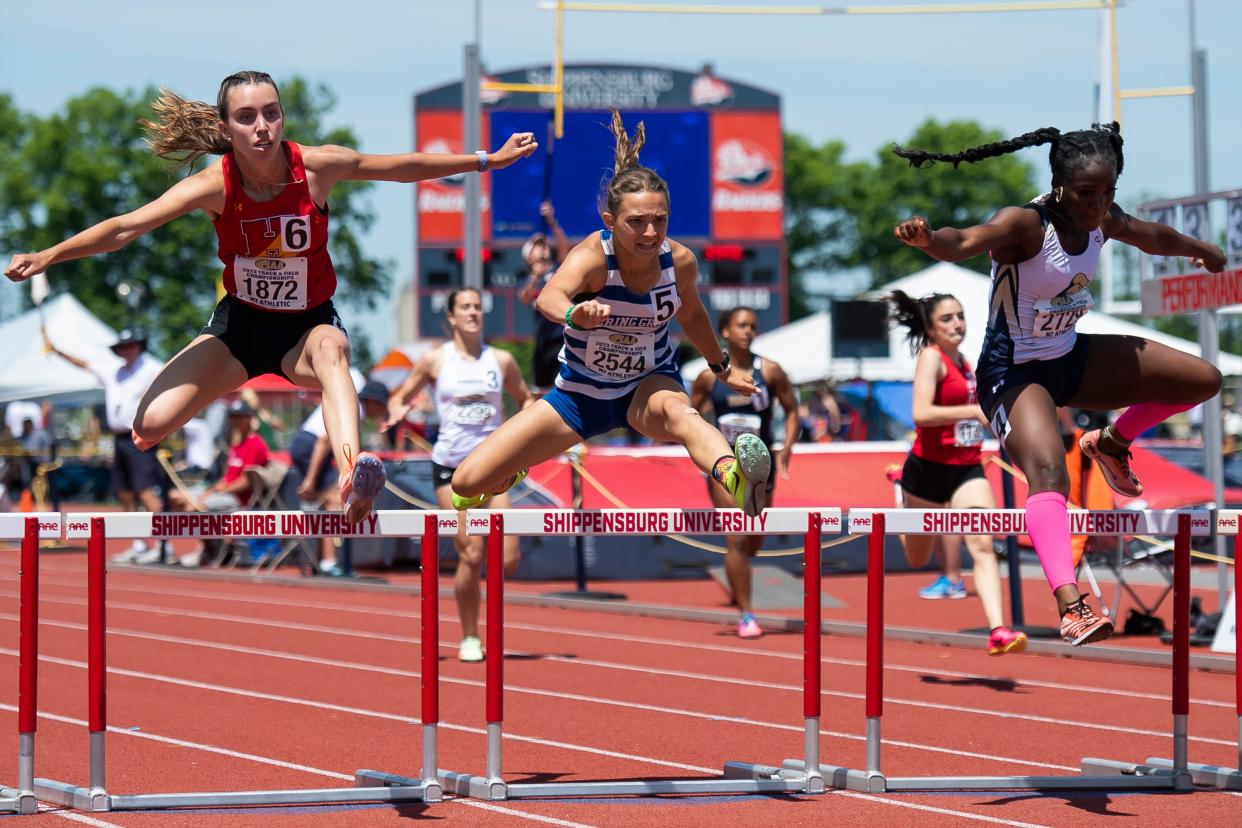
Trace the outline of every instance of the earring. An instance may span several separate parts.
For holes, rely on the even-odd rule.
[[[1059,187],[1054,191],[1055,200],[1059,203],[1062,199],[1063,191],[1063,187]]]

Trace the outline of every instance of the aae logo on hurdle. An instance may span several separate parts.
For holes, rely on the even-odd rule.
[[[41,539],[58,539],[61,535],[62,526],[61,515],[57,513],[8,513],[0,515],[0,538],[9,539],[15,539],[22,538],[25,534],[25,521],[29,518],[36,518],[38,522],[38,534]]]
[[[92,518],[103,518],[105,537],[166,539],[177,538],[220,539],[239,538],[401,537],[421,536],[426,528],[426,518],[432,515],[438,528],[456,532],[457,518],[454,512],[377,511],[357,524],[352,524],[339,512],[241,512],[221,514],[199,513],[106,513],[88,516],[76,515],[67,523],[66,538],[88,538],[91,534]]]
[[[884,516],[886,533],[924,535],[958,534],[971,535],[1026,535],[1025,510],[943,509],[850,509],[848,530],[852,533],[866,533],[872,530],[873,516],[878,513]],[[1147,510],[1139,511],[1069,510],[1070,534],[1088,535],[1174,534],[1177,530],[1177,512]],[[1211,514],[1206,511],[1189,511],[1182,513],[1190,516],[1191,535],[1210,536],[1212,527]]]

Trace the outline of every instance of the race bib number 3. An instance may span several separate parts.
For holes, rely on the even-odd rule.
[[[308,265],[306,257],[265,258],[251,258],[237,257],[234,261],[234,276],[238,298],[248,304],[267,309],[288,311],[303,310],[307,308]]]
[[[596,375],[615,381],[630,380],[650,372],[654,366],[654,338],[650,336],[639,336],[623,333],[599,331],[591,333],[588,338],[586,360],[588,366]]]
[[[958,420],[954,425],[955,447],[972,447],[981,445],[984,438],[982,425],[976,420]]]

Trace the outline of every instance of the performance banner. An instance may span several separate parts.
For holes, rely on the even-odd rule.
[[[710,129],[712,191],[711,196],[712,234],[716,240],[783,240],[783,151],[779,112],[737,112],[717,111],[711,116]]]
[[[1207,309],[1214,309],[1242,304],[1242,268],[1236,268],[1218,273],[1200,272],[1145,280],[1140,287],[1143,315],[1168,315],[1194,312]]]
[[[419,242],[461,242],[464,234],[465,176],[478,174],[470,172],[434,180],[419,182],[416,186],[416,202]],[[473,153],[478,149],[497,149],[491,146],[487,118],[480,119],[480,147],[464,148],[462,134],[463,127],[461,111],[418,111],[415,121],[416,148],[418,152],[465,154]],[[491,238],[490,198],[491,188],[491,174],[483,174],[481,184],[483,215],[482,224],[484,241]]]
[[[960,510],[938,509],[929,510],[909,509],[851,509],[849,513],[849,533],[869,533],[872,529],[873,516],[877,513],[885,515],[885,534],[939,535],[944,534],[982,535],[1027,535],[1024,509],[966,509]],[[1213,526],[1211,512],[1203,510],[1185,512],[1148,510],[1140,511],[1105,511],[1069,510],[1070,530],[1073,535],[1128,535],[1145,534],[1171,536],[1177,532],[1178,515],[1190,514],[1192,536],[1210,536]]]

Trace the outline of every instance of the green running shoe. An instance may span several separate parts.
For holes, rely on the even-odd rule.
[[[771,458],[767,448],[759,437],[751,434],[742,434],[737,439],[734,446],[735,462],[723,478],[724,487],[733,495],[739,507],[749,516],[755,517],[766,507],[768,494],[766,484],[771,472]]]
[[[451,493],[451,502],[454,509],[458,511],[462,511],[480,506],[491,497],[505,492],[526,478],[529,469],[523,469],[513,475],[500,487],[495,490],[472,497],[463,497],[454,492]]]

